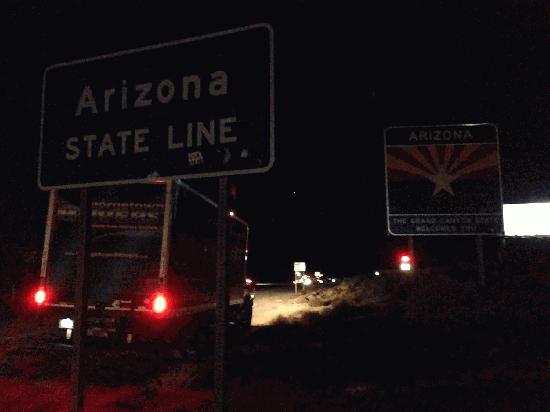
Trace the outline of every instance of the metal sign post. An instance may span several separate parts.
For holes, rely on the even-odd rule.
[[[217,243],[216,266],[217,270],[216,277],[216,313],[215,346],[214,383],[215,409],[218,412],[222,412],[226,410],[226,372],[225,368],[226,348],[226,323],[228,300],[226,272],[226,240],[227,218],[227,177],[219,177],[218,200],[217,235]]]
[[[483,237],[479,235],[476,238],[477,259],[478,261],[478,278],[480,286],[485,286],[485,271],[484,252]]]
[[[499,265],[503,265],[505,256],[506,243],[506,239],[505,236],[501,236],[498,240],[497,248],[498,252],[498,261]]]
[[[83,410],[84,402],[84,388],[85,384],[84,379],[83,363],[84,357],[84,341],[86,334],[87,291],[87,283],[86,279],[89,256],[90,230],[91,209],[87,189],[83,187],[80,191],[79,232],[80,243],[77,260],[77,275],[75,291],[75,312],[73,340],[73,350],[71,367],[72,407],[72,412],[78,412]]]
[[[408,252],[410,255],[413,260],[415,258],[414,251],[414,238],[413,236],[409,236],[408,239]]]
[[[51,245],[53,237],[54,231],[54,223],[55,217],[57,210],[57,190],[52,189],[49,194],[48,210],[47,214],[46,227],[44,237],[44,241],[43,252],[42,256],[40,277],[41,285],[44,286],[46,279],[50,266],[50,258]]]
[[[294,262],[294,276],[295,294],[299,293],[298,292],[298,285],[297,287],[298,282],[298,278],[299,276],[302,281],[302,275],[305,273],[306,269],[306,263],[304,262]],[[302,291],[303,289],[303,283],[302,285]]]
[[[163,223],[162,240],[160,261],[159,276],[161,283],[161,288],[164,289],[166,285],[166,281],[170,257],[170,250],[171,232],[172,234],[171,226],[173,215],[173,181],[167,181],[166,184],[165,196],[164,215]]]

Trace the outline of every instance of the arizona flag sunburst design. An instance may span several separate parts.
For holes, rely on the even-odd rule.
[[[433,197],[443,191],[454,196],[453,183],[458,180],[472,177],[477,178],[483,175],[491,174],[491,169],[498,173],[498,165],[497,146],[493,144],[478,144],[458,145],[448,144],[446,145],[409,146],[395,146],[387,148],[387,164],[388,172],[394,176],[399,175],[403,177],[422,177],[434,183]]]

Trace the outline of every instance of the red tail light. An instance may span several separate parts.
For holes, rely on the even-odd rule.
[[[46,293],[44,289],[40,289],[36,291],[34,295],[34,300],[36,304],[41,305],[46,301],[46,297],[47,297]]]
[[[153,312],[157,314],[161,314],[165,312],[168,306],[168,303],[166,298],[161,292],[154,297],[152,307]]]

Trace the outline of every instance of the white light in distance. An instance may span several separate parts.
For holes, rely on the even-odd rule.
[[[550,236],[550,203],[527,203],[523,204],[503,204],[504,231],[506,236]]]
[[[73,329],[74,323],[72,319],[69,318],[59,319],[59,328],[64,329]]]

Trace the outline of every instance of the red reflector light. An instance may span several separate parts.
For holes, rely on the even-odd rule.
[[[34,300],[36,304],[40,305],[44,303],[46,299],[46,293],[43,289],[39,289],[35,294],[34,296]]]
[[[154,313],[161,314],[166,311],[167,307],[167,299],[161,294],[159,294],[154,298],[152,308]]]

